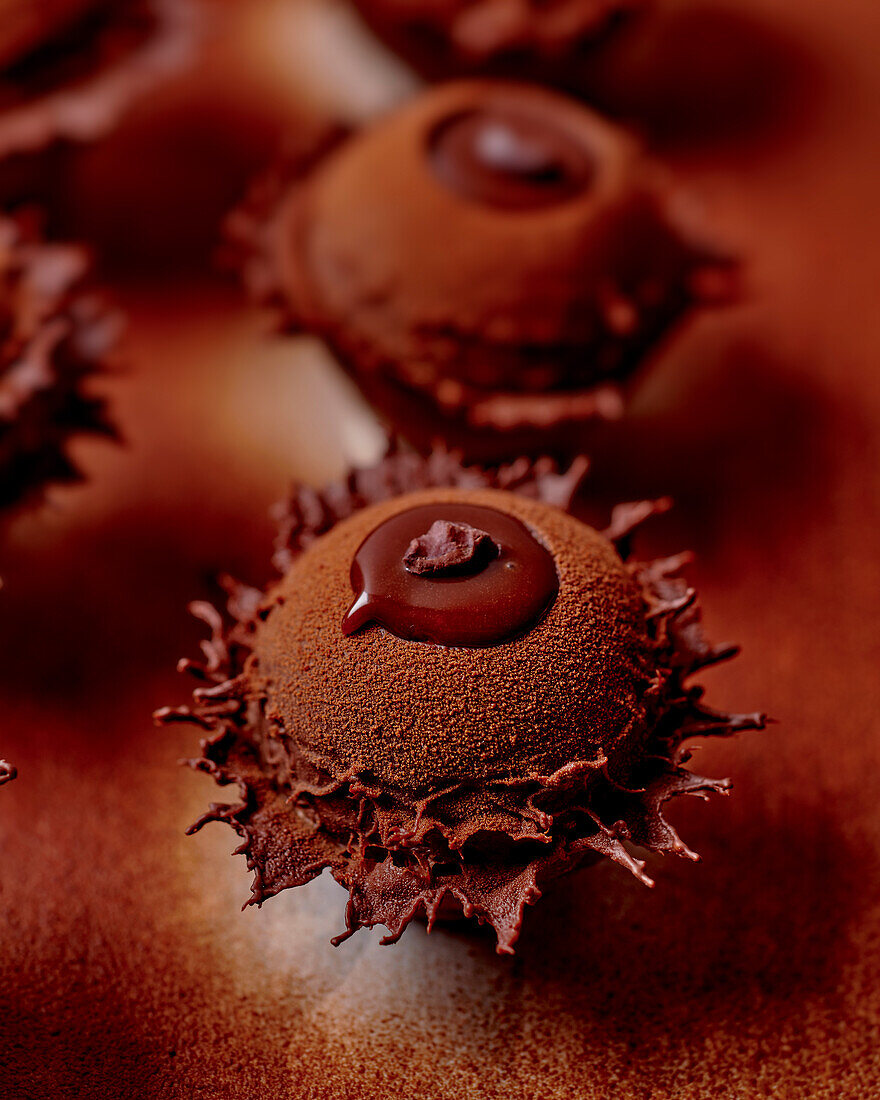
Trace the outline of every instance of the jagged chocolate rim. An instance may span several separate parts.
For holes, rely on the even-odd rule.
[[[129,52],[102,65],[87,77],[40,93],[0,109],[0,157],[37,151],[60,139],[77,142],[95,140],[113,128],[129,103],[150,89],[157,80],[183,66],[191,55],[197,33],[197,10],[192,0],[129,0],[125,7],[132,9],[134,18],[144,20],[143,40]],[[111,29],[114,15],[110,13],[107,25]]]
[[[219,786],[236,785],[240,802],[214,805],[189,830],[194,833],[209,821],[227,821],[243,840],[238,849],[255,875],[248,904],[258,904],[282,890],[308,882],[326,868],[349,892],[345,932],[332,941],[338,944],[361,926],[385,925],[389,934],[381,942],[394,943],[413,919],[424,915],[430,928],[450,907],[495,929],[498,953],[512,953],[527,905],[539,899],[542,883],[605,855],[651,886],[642,862],[631,855],[623,842],[697,859],[662,815],[662,804],[679,795],[728,791],[730,781],[708,779],[687,771],[685,739],[764,727],[763,714],[723,714],[703,705],[699,688],[684,686],[691,673],[735,655],[735,646],[711,647],[703,638],[695,594],[676,574],[689,559],[680,557],[628,565],[643,593],[647,626],[656,645],[657,668],[646,699],[652,724],[638,773],[614,775],[606,760],[574,761],[553,774],[480,785],[479,793],[494,801],[493,814],[455,828],[436,806],[452,793],[465,798],[475,790],[428,792],[422,798],[376,786],[371,777],[351,772],[316,782],[291,779],[290,762],[275,737],[266,735],[262,700],[251,692],[245,667],[265,593],[227,580],[229,622],[213,606],[200,602],[191,609],[212,630],[210,639],[202,643],[203,661],[179,664],[208,685],[195,691],[193,706],[157,711],[158,721],[191,723],[209,732],[192,767],[212,775]],[[456,457],[442,452],[425,459],[393,450],[376,468],[353,471],[346,480],[322,492],[295,487],[281,513],[282,526],[276,560],[281,567],[345,515],[389,497],[397,485],[411,489],[422,469],[422,487],[436,487],[445,473],[447,486],[504,488],[565,507],[585,471],[583,462],[564,473],[547,460],[491,470],[453,466]],[[664,501],[618,506],[605,534],[626,558],[630,534],[640,522],[669,506]],[[510,857],[474,860],[470,849],[489,832],[509,846]],[[498,805],[519,825],[499,827]]]
[[[338,326],[321,319],[321,310],[309,307],[307,280],[300,278],[303,301],[296,305],[285,291],[279,247],[290,212],[301,208],[310,171],[352,134],[343,127],[329,124],[305,130],[291,138],[274,165],[254,182],[242,203],[226,218],[227,264],[239,269],[251,298],[275,312],[280,331],[292,334],[307,332],[319,335],[357,384],[368,375],[417,398],[428,399],[439,416],[464,419],[472,429],[499,433],[546,429],[564,424],[617,419],[623,414],[627,385],[697,306],[729,304],[739,298],[738,261],[688,237],[687,226],[682,229],[687,246],[692,250],[692,267],[683,277],[678,296],[661,309],[604,288],[595,309],[604,326],[605,347],[619,347],[621,354],[617,367],[587,385],[530,391],[480,388],[452,378],[415,381],[404,367],[359,341],[345,341]],[[484,336],[448,328],[445,335],[476,347],[492,348]],[[642,319],[643,324],[621,323],[621,309]],[[660,192],[655,196],[662,209],[670,204]],[[669,212],[671,224],[682,220]],[[577,349],[567,348],[566,358]]]
[[[0,332],[0,506],[8,509],[51,482],[78,482],[82,475],[66,453],[66,443],[75,434],[96,434],[115,439],[118,435],[108,418],[105,401],[86,392],[87,380],[110,370],[110,354],[119,332],[120,317],[83,285],[89,267],[88,252],[78,246],[49,244],[39,240],[24,218],[13,219],[0,215],[0,296],[5,289],[12,301],[8,311],[8,332]]]

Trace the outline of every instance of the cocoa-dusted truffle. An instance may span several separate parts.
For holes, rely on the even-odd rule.
[[[356,7],[370,27],[393,49],[427,77],[434,79],[473,74],[488,74],[545,79],[559,84],[571,67],[588,63],[592,53],[636,14],[652,5],[648,0],[546,0],[355,0]]]
[[[183,664],[206,681],[192,707],[160,712],[160,719],[194,722],[210,733],[194,766],[239,789],[240,802],[213,807],[192,829],[217,819],[235,827],[255,878],[251,903],[312,879],[326,867],[349,891],[344,938],[361,926],[386,925],[392,943],[413,918],[463,914],[494,926],[500,952],[512,952],[526,906],[538,900],[545,882],[606,855],[650,885],[644,866],[625,844],[696,858],[662,816],[662,803],[679,794],[727,790],[728,780],[709,780],[687,771],[686,738],[762,727],[762,715],[726,715],[706,708],[689,675],[734,653],[733,647],[713,648],[702,638],[693,590],[676,577],[687,557],[641,563],[625,561],[630,530],[663,503],[622,506],[601,534],[543,498],[559,501],[581,471],[562,477],[545,463],[490,472],[458,469],[448,455],[415,466],[411,456],[391,456],[377,469],[322,494],[294,492],[281,550],[292,562],[283,579],[263,592],[231,584],[231,627],[206,604],[194,609],[213,629],[203,665]],[[383,485],[417,482],[420,467],[428,488],[388,498]],[[431,557],[433,571],[411,572],[414,554]],[[447,487],[436,486],[443,463],[451,469]],[[316,539],[313,531],[348,513]]]
[[[130,102],[152,86],[156,79],[178,67],[190,55],[195,25],[191,0],[0,0],[0,157],[42,149],[55,139],[92,140],[109,130]]]
[[[474,454],[512,455],[559,447],[566,426],[578,426],[596,416],[616,417],[621,409],[620,384],[700,305],[725,298],[731,291],[732,264],[699,239],[680,211],[682,198],[628,136],[574,101],[537,87],[483,81],[449,84],[427,92],[373,127],[336,145],[271,197],[265,187],[233,223],[233,231],[253,244],[248,272],[255,294],[278,301],[291,325],[323,335],[364,391],[412,441],[426,448],[438,436]]]
[[[80,475],[65,451],[69,437],[82,432],[113,436],[102,400],[87,393],[88,378],[103,371],[120,322],[83,283],[88,269],[88,254],[79,247],[43,243],[24,220],[0,216],[0,508],[12,507],[49,482],[75,481]]]

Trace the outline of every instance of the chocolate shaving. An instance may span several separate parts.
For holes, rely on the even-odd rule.
[[[685,682],[694,671],[733,655],[732,647],[714,648],[702,637],[699,609],[686,583],[675,575],[687,559],[681,557],[627,565],[643,594],[647,629],[654,645],[656,665],[648,694],[648,739],[633,758],[612,768],[605,756],[571,762],[553,774],[458,783],[445,790],[414,793],[379,785],[356,769],[340,775],[288,756],[264,717],[262,699],[250,696],[244,673],[262,593],[228,581],[230,621],[197,608],[212,630],[204,664],[185,666],[211,685],[195,692],[193,706],[159,711],[158,721],[187,721],[209,732],[191,766],[238,790],[239,801],[214,806],[193,825],[193,832],[210,821],[225,821],[235,829],[254,879],[249,903],[258,905],[281,890],[304,883],[326,868],[349,892],[345,931],[332,942],[339,943],[359,928],[383,924],[389,931],[383,943],[394,943],[413,919],[425,918],[430,929],[436,920],[454,912],[494,927],[499,953],[513,953],[525,909],[541,896],[541,884],[600,858],[610,858],[650,886],[643,864],[626,845],[697,859],[662,814],[665,803],[676,796],[727,792],[730,781],[708,779],[687,770],[686,738],[724,735],[765,726],[764,714],[725,714],[704,706],[701,689]],[[397,480],[431,482],[437,459],[392,452],[372,472],[379,484]],[[284,528],[284,551],[292,556],[311,541],[298,496],[294,494],[296,521]],[[635,521],[658,509],[637,504],[616,516],[610,533],[627,538]],[[371,503],[352,492],[345,507],[339,491],[332,496],[337,513],[348,514]],[[529,467],[516,491],[542,496],[536,467]],[[489,484],[498,485],[499,471],[471,471]],[[318,506],[313,513],[324,531],[328,513]],[[463,470],[450,471],[449,485],[459,485]]]
[[[439,520],[434,522],[426,533],[412,540],[403,558],[404,566],[408,572],[421,576],[436,576],[478,572],[501,551],[489,534],[466,524]]]
[[[358,5],[368,22],[395,48],[399,48],[429,76],[449,78],[450,71],[491,71],[494,63],[506,64],[512,56],[526,73],[530,63],[540,61],[557,69],[567,47],[573,52],[588,48],[624,21],[646,6],[648,0],[569,0],[553,5],[530,2],[500,5],[494,0],[472,0],[468,3],[440,4],[425,1],[400,3],[387,0],[366,0]]]

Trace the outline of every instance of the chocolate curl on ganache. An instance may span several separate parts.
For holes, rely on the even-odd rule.
[[[191,706],[157,712],[157,721],[193,723],[207,733],[193,767],[238,790],[238,801],[214,805],[190,830],[223,820],[237,832],[254,879],[249,904],[259,904],[282,890],[304,884],[326,869],[349,891],[345,931],[332,942],[338,943],[362,926],[384,925],[393,944],[413,919],[463,915],[494,927],[498,953],[513,953],[526,906],[539,900],[544,883],[606,856],[648,885],[653,884],[629,846],[696,859],[663,815],[663,804],[681,794],[726,793],[730,781],[705,778],[688,770],[688,738],[763,728],[763,714],[725,714],[704,706],[701,689],[687,682],[696,671],[733,656],[736,647],[712,647],[703,637],[695,594],[678,575],[688,556],[652,561],[623,560],[634,528],[669,502],[620,506],[601,535],[565,514],[560,483],[568,477],[571,490],[582,473],[521,465],[518,472],[454,469],[451,454],[419,459],[399,451],[370,470],[356,471],[326,496],[302,489],[291,493],[278,561],[292,565],[288,578],[264,592],[228,581],[228,618],[205,603],[191,609],[211,630],[200,661],[180,664],[202,681]],[[454,711],[458,672],[477,660],[493,703],[521,697],[522,705],[500,737],[482,698],[468,704],[471,729],[456,727],[443,747],[412,742],[368,711],[389,688],[381,672],[351,700],[335,695],[340,629],[334,610],[330,654],[294,657],[287,643],[273,641],[273,614],[286,615],[309,583],[347,564],[350,546],[380,519],[398,516],[410,506],[435,505],[439,514],[455,503],[499,509],[542,535],[551,549],[571,539],[590,550],[591,562],[557,556],[560,592],[545,618],[522,638],[489,649],[461,650],[396,639],[374,625],[348,641],[370,657],[393,649],[413,671],[431,665],[429,698],[443,697],[443,676]],[[533,727],[521,719],[528,704],[521,675],[491,670],[526,667],[551,695],[568,672],[559,672],[561,659],[573,667],[581,726],[568,715],[545,714],[546,694]],[[345,749],[329,748],[312,729],[293,728],[289,715],[314,713],[317,726],[327,720],[313,683],[325,684],[328,694],[354,715]],[[571,579],[588,577],[598,606],[618,593],[591,640],[565,628],[569,616],[583,613],[584,596]],[[596,683],[578,680],[584,662],[599,673]],[[396,483],[408,486],[402,501],[387,492]],[[459,487],[469,477],[480,483],[472,489]],[[486,764],[485,744],[496,745]],[[341,597],[349,587],[336,577]],[[445,488],[438,472],[448,466]],[[542,487],[551,485],[549,506]]]
[[[194,55],[202,21],[196,0],[117,0],[113,3],[79,0],[75,17],[53,21],[52,7],[47,5],[43,14],[45,26],[22,42],[20,51],[0,65],[0,157],[37,152],[57,140],[83,142],[96,140],[112,130],[128,107],[162,80],[185,66]],[[34,12],[39,6],[32,0]]]
[[[369,399],[386,410],[400,431],[413,431],[399,409],[408,399],[439,422],[432,438],[445,438],[444,422],[488,433],[545,432],[549,449],[558,426],[621,416],[626,385],[642,365],[704,307],[724,304],[737,298],[738,263],[708,239],[682,190],[624,132],[575,101],[537,86],[476,79],[440,85],[354,135],[326,129],[321,137],[299,135],[298,150],[260,181],[228,223],[245,280],[255,298],[273,307],[283,328],[321,336]]]
[[[110,354],[118,336],[121,319],[84,285],[89,267],[88,252],[76,246],[50,244],[39,239],[24,217],[15,219],[0,215],[0,509],[12,508],[50,483],[76,482],[82,477],[65,450],[70,437],[86,433],[115,438],[117,434],[107,418],[104,400],[88,393],[88,380],[109,370]]]

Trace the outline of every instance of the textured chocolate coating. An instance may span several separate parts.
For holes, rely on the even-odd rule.
[[[427,91],[384,120],[324,152],[298,180],[279,178],[274,189],[264,187],[233,224],[248,248],[247,274],[256,293],[280,305],[291,326],[321,334],[371,400],[382,383],[425,399],[442,439],[446,423],[511,436],[525,425],[552,447],[560,424],[620,414],[619,387],[698,306],[722,299],[730,290],[731,263],[699,239],[680,212],[680,196],[628,136],[574,101],[536,87],[486,81],[449,84]],[[506,170],[483,171],[491,157]],[[473,151],[489,135],[490,153]]]
[[[157,80],[180,67],[192,54],[197,24],[192,0],[49,0],[48,4],[33,0],[2,0],[0,6],[12,4],[7,25],[0,29],[0,156],[38,151],[58,139],[79,141],[96,139],[109,131],[132,101],[155,85]]]
[[[349,576],[356,597],[341,623],[344,634],[351,634],[374,622],[384,627],[399,638],[448,646],[492,646],[526,633],[542,618],[556,597],[559,584],[553,557],[522,523],[495,509],[459,501],[452,504],[428,505],[395,514],[370,532],[355,553]]]
[[[712,649],[702,637],[694,593],[675,576],[687,557],[628,565],[621,556],[632,528],[660,506],[645,504],[617,509],[607,532],[600,534],[546,502],[495,489],[468,490],[452,487],[430,489],[377,503],[348,494],[348,517],[312,541],[298,518],[285,531],[287,546],[308,544],[281,581],[264,592],[231,585],[232,628],[209,606],[195,609],[213,629],[204,665],[183,664],[210,684],[196,692],[194,707],[158,712],[159,720],[193,722],[210,733],[194,766],[241,790],[241,803],[215,806],[193,828],[212,820],[228,821],[237,831],[255,877],[252,901],[258,903],[281,890],[307,882],[325,867],[351,892],[343,938],[361,926],[384,923],[392,943],[419,913],[432,922],[452,909],[493,925],[501,952],[513,951],[525,907],[540,898],[542,883],[604,855],[651,883],[624,842],[695,858],[662,815],[662,804],[677,794],[725,790],[729,784],[688,773],[685,738],[761,727],[763,715],[724,715],[701,704],[701,691],[683,683],[690,673],[732,655],[732,648]],[[467,503],[501,510],[528,526],[555,557],[560,593],[544,619],[527,635],[487,649],[448,649],[412,643],[375,629],[340,638],[339,619],[350,599],[347,568],[359,544],[380,522],[425,504]],[[381,487],[399,480],[394,454],[377,469],[372,483]],[[541,477],[533,473],[520,482],[526,494],[540,493]],[[295,494],[290,511],[297,518],[313,495]],[[438,479],[429,459],[421,464],[427,482]],[[405,478],[411,485],[417,473],[407,455]],[[466,472],[461,468],[448,479],[453,487]],[[344,507],[340,493],[322,498]]]
[[[88,256],[81,248],[43,243],[22,222],[0,217],[0,508],[15,506],[50,482],[76,481],[81,476],[66,454],[66,443],[72,435],[85,432],[111,436],[115,434],[106,416],[104,402],[87,392],[88,379],[104,369],[119,328],[119,320],[83,285],[88,269]]]

